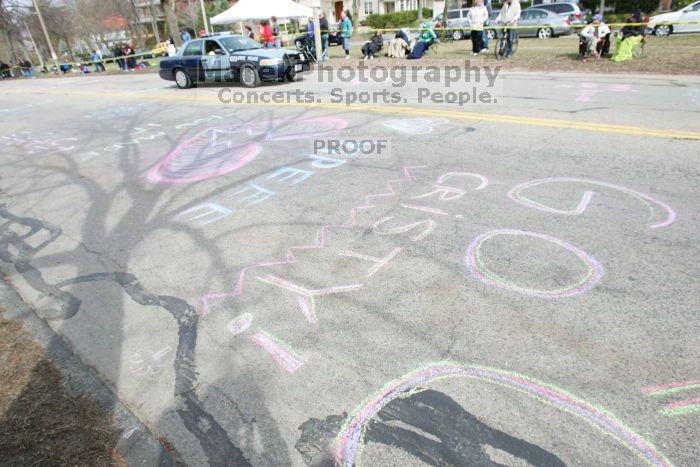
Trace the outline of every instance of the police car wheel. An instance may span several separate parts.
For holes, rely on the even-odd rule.
[[[296,79],[296,72],[292,69],[290,70],[288,70],[285,74],[285,79],[290,82],[294,82]]]
[[[186,89],[192,87],[192,81],[188,75],[185,71],[181,69],[177,69],[174,74],[176,85],[181,89]]]
[[[251,65],[244,65],[240,71],[240,80],[243,85],[250,88],[257,87],[260,83],[260,78],[255,68]]]

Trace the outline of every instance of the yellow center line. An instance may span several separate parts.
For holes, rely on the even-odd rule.
[[[359,111],[427,116],[435,116],[459,119],[495,122],[590,131],[667,138],[675,138],[700,140],[700,132],[693,131],[640,127],[597,122],[585,122],[556,119],[528,117],[502,114],[482,113],[433,108],[424,108],[406,107],[365,104],[353,104],[348,106],[344,104],[291,102],[281,103],[250,102],[234,105],[267,105],[279,107],[283,105],[337,110]],[[194,95],[181,93],[168,95],[137,92],[99,91],[49,90],[43,89],[16,88],[11,91],[34,94],[39,94],[114,97],[148,99],[166,101],[193,101],[221,103],[216,95],[203,96],[199,94]]]

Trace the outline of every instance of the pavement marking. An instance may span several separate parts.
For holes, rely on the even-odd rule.
[[[692,131],[639,127],[606,123],[588,122],[580,122],[543,118],[526,117],[510,115],[469,112],[430,108],[399,107],[365,104],[355,104],[348,106],[343,104],[321,103],[249,103],[235,104],[238,105],[252,104],[256,105],[310,107],[335,110],[362,111],[395,114],[403,114],[445,117],[466,120],[473,120],[579,130],[667,138],[674,138],[694,140],[700,140],[700,132]],[[166,95],[143,93],[105,91],[54,91],[44,89],[40,90],[24,88],[14,88],[13,92],[40,94],[84,96],[102,96],[160,100],[165,101],[183,101],[220,102],[217,95],[204,96],[178,94]]]

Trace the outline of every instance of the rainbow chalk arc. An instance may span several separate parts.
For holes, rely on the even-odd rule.
[[[603,433],[612,437],[644,461],[650,465],[664,467],[672,465],[669,460],[650,443],[626,426],[609,412],[557,387],[517,373],[483,366],[469,366],[451,362],[442,362],[432,364],[401,377],[389,383],[377,393],[359,405],[347,419],[336,440],[336,464],[346,467],[353,467],[359,463],[363,447],[363,438],[370,419],[392,400],[424,385],[446,378],[467,378],[498,385],[524,394],[536,400],[554,407],[585,421]]]

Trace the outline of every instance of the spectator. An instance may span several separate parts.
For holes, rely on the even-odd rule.
[[[350,16],[349,10],[345,10],[341,12],[341,16],[340,33],[343,40],[343,47],[345,51],[346,59],[350,59],[350,39],[352,35],[353,31],[353,27],[352,20]]]
[[[256,38],[251,26],[250,25],[246,25],[245,28],[245,33],[249,39],[254,40],[255,42]]]
[[[492,0],[485,0],[483,5],[487,8],[488,15],[487,19],[485,23],[485,27],[490,25],[490,19],[493,11],[492,6]],[[489,40],[489,30],[484,28],[482,36],[482,50],[488,50]]]
[[[132,56],[135,54],[135,53],[133,49],[130,45],[126,45],[124,49],[124,55],[127,56],[126,59],[126,67],[125,71],[133,71],[136,66],[136,58]]]
[[[422,24],[422,28],[421,33],[418,40],[414,45],[411,51],[407,57],[409,59],[418,59],[422,57],[427,51],[430,46],[437,41],[437,37],[434,31],[430,27],[430,22],[426,22]]]
[[[506,0],[503,4],[498,16],[496,19],[496,23],[500,23],[506,26],[516,26],[521,16],[521,7],[518,0]],[[512,43],[516,33],[514,28],[506,28],[505,33],[507,38],[505,50],[497,57],[498,59],[503,58],[509,58],[512,54]]]
[[[406,52],[410,50],[409,43],[409,39],[406,33],[401,30],[397,30],[394,38],[390,42],[388,51],[387,56],[394,58],[405,58]]]
[[[271,26],[272,32],[274,39],[274,47],[276,48],[280,48],[281,46],[281,40],[279,24],[277,23],[277,19],[274,15],[271,18]]]
[[[268,20],[262,20],[260,24],[260,41],[264,47],[269,48],[274,48],[274,35],[270,26]]]
[[[123,54],[121,45],[114,48],[113,53],[114,57],[116,57],[116,62],[119,68],[123,70],[125,66],[124,59],[120,58]]]
[[[380,31],[376,31],[370,40],[366,41],[362,48],[363,59],[374,59],[374,55],[382,48],[383,44],[383,40],[382,35]]]
[[[467,17],[471,28],[472,55],[477,55],[482,51],[483,47],[482,41],[484,32],[483,28],[484,24],[488,19],[488,12],[483,4],[483,0],[473,0],[472,8],[469,9]]]
[[[322,46],[322,56],[325,54],[329,46],[329,32],[330,34],[329,24],[324,12],[320,12],[319,17],[319,22]]]
[[[596,58],[600,58],[601,54],[599,50],[599,46],[603,46],[606,38],[611,33],[609,27],[602,22],[603,16],[597,13],[593,18],[592,23],[585,27],[580,34],[585,41],[588,55],[594,54]],[[586,59],[584,56],[584,62]]]
[[[644,33],[645,25],[641,24],[645,21],[643,21],[642,14],[640,9],[636,9],[631,17],[626,20],[627,25],[622,28],[621,32],[623,36],[623,40],[627,38],[640,35]]]
[[[185,29],[184,28],[181,32],[181,39],[183,43],[185,43],[191,40],[192,38],[189,32]]]
[[[91,55],[91,59],[92,59],[95,66],[95,71],[98,72],[102,72],[106,71],[105,67],[102,61],[103,58],[101,52],[95,49],[93,49]]]
[[[172,42],[168,39],[166,42],[166,49],[168,56],[172,56],[176,55],[177,52],[173,42]]]
[[[20,59],[17,64],[20,69],[22,76],[29,77],[33,77],[33,75],[32,64],[26,59]]]
[[[0,78],[11,78],[13,77],[10,65],[1,60],[0,61]]]

